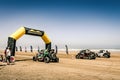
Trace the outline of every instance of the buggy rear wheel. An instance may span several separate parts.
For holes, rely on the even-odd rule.
[[[56,57],[55,62],[59,62],[59,58],[57,58]]]

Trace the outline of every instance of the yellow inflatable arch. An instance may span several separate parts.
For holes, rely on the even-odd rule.
[[[9,37],[8,38],[8,42],[7,47],[10,47],[12,57],[13,56],[15,56],[15,50],[16,42],[19,38],[25,34],[29,35],[38,36],[42,38],[42,39],[45,43],[45,48],[50,50],[51,48],[51,42],[47,35],[44,31],[33,29],[25,27],[22,27],[20,28],[14,33]]]

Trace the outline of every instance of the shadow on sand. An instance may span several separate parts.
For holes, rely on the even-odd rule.
[[[15,60],[15,62],[24,61],[29,61],[33,59],[22,59],[20,60]]]

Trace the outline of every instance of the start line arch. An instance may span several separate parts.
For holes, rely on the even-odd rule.
[[[48,37],[46,33],[43,31],[30,28],[24,27],[19,28],[15,33],[14,33],[9,37],[8,38],[7,47],[10,47],[11,52],[11,56],[15,56],[15,52],[16,42],[19,38],[25,34],[29,35],[38,36],[42,38],[42,39],[45,43],[45,48],[49,50],[51,49],[51,41]]]

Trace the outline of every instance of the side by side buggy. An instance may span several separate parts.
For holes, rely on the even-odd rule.
[[[54,49],[51,49],[49,52],[46,48],[46,50],[42,50],[39,52],[34,56],[33,57],[33,61],[46,62],[44,63],[55,62],[59,62],[59,58],[55,55],[58,54],[54,52]]]
[[[89,60],[93,59],[96,59],[96,57],[95,53],[91,51],[88,49],[84,50],[81,50],[76,56],[75,55],[76,59],[91,59]]]
[[[97,53],[96,54],[97,57],[101,57],[110,58],[110,52],[107,50],[101,50]]]

